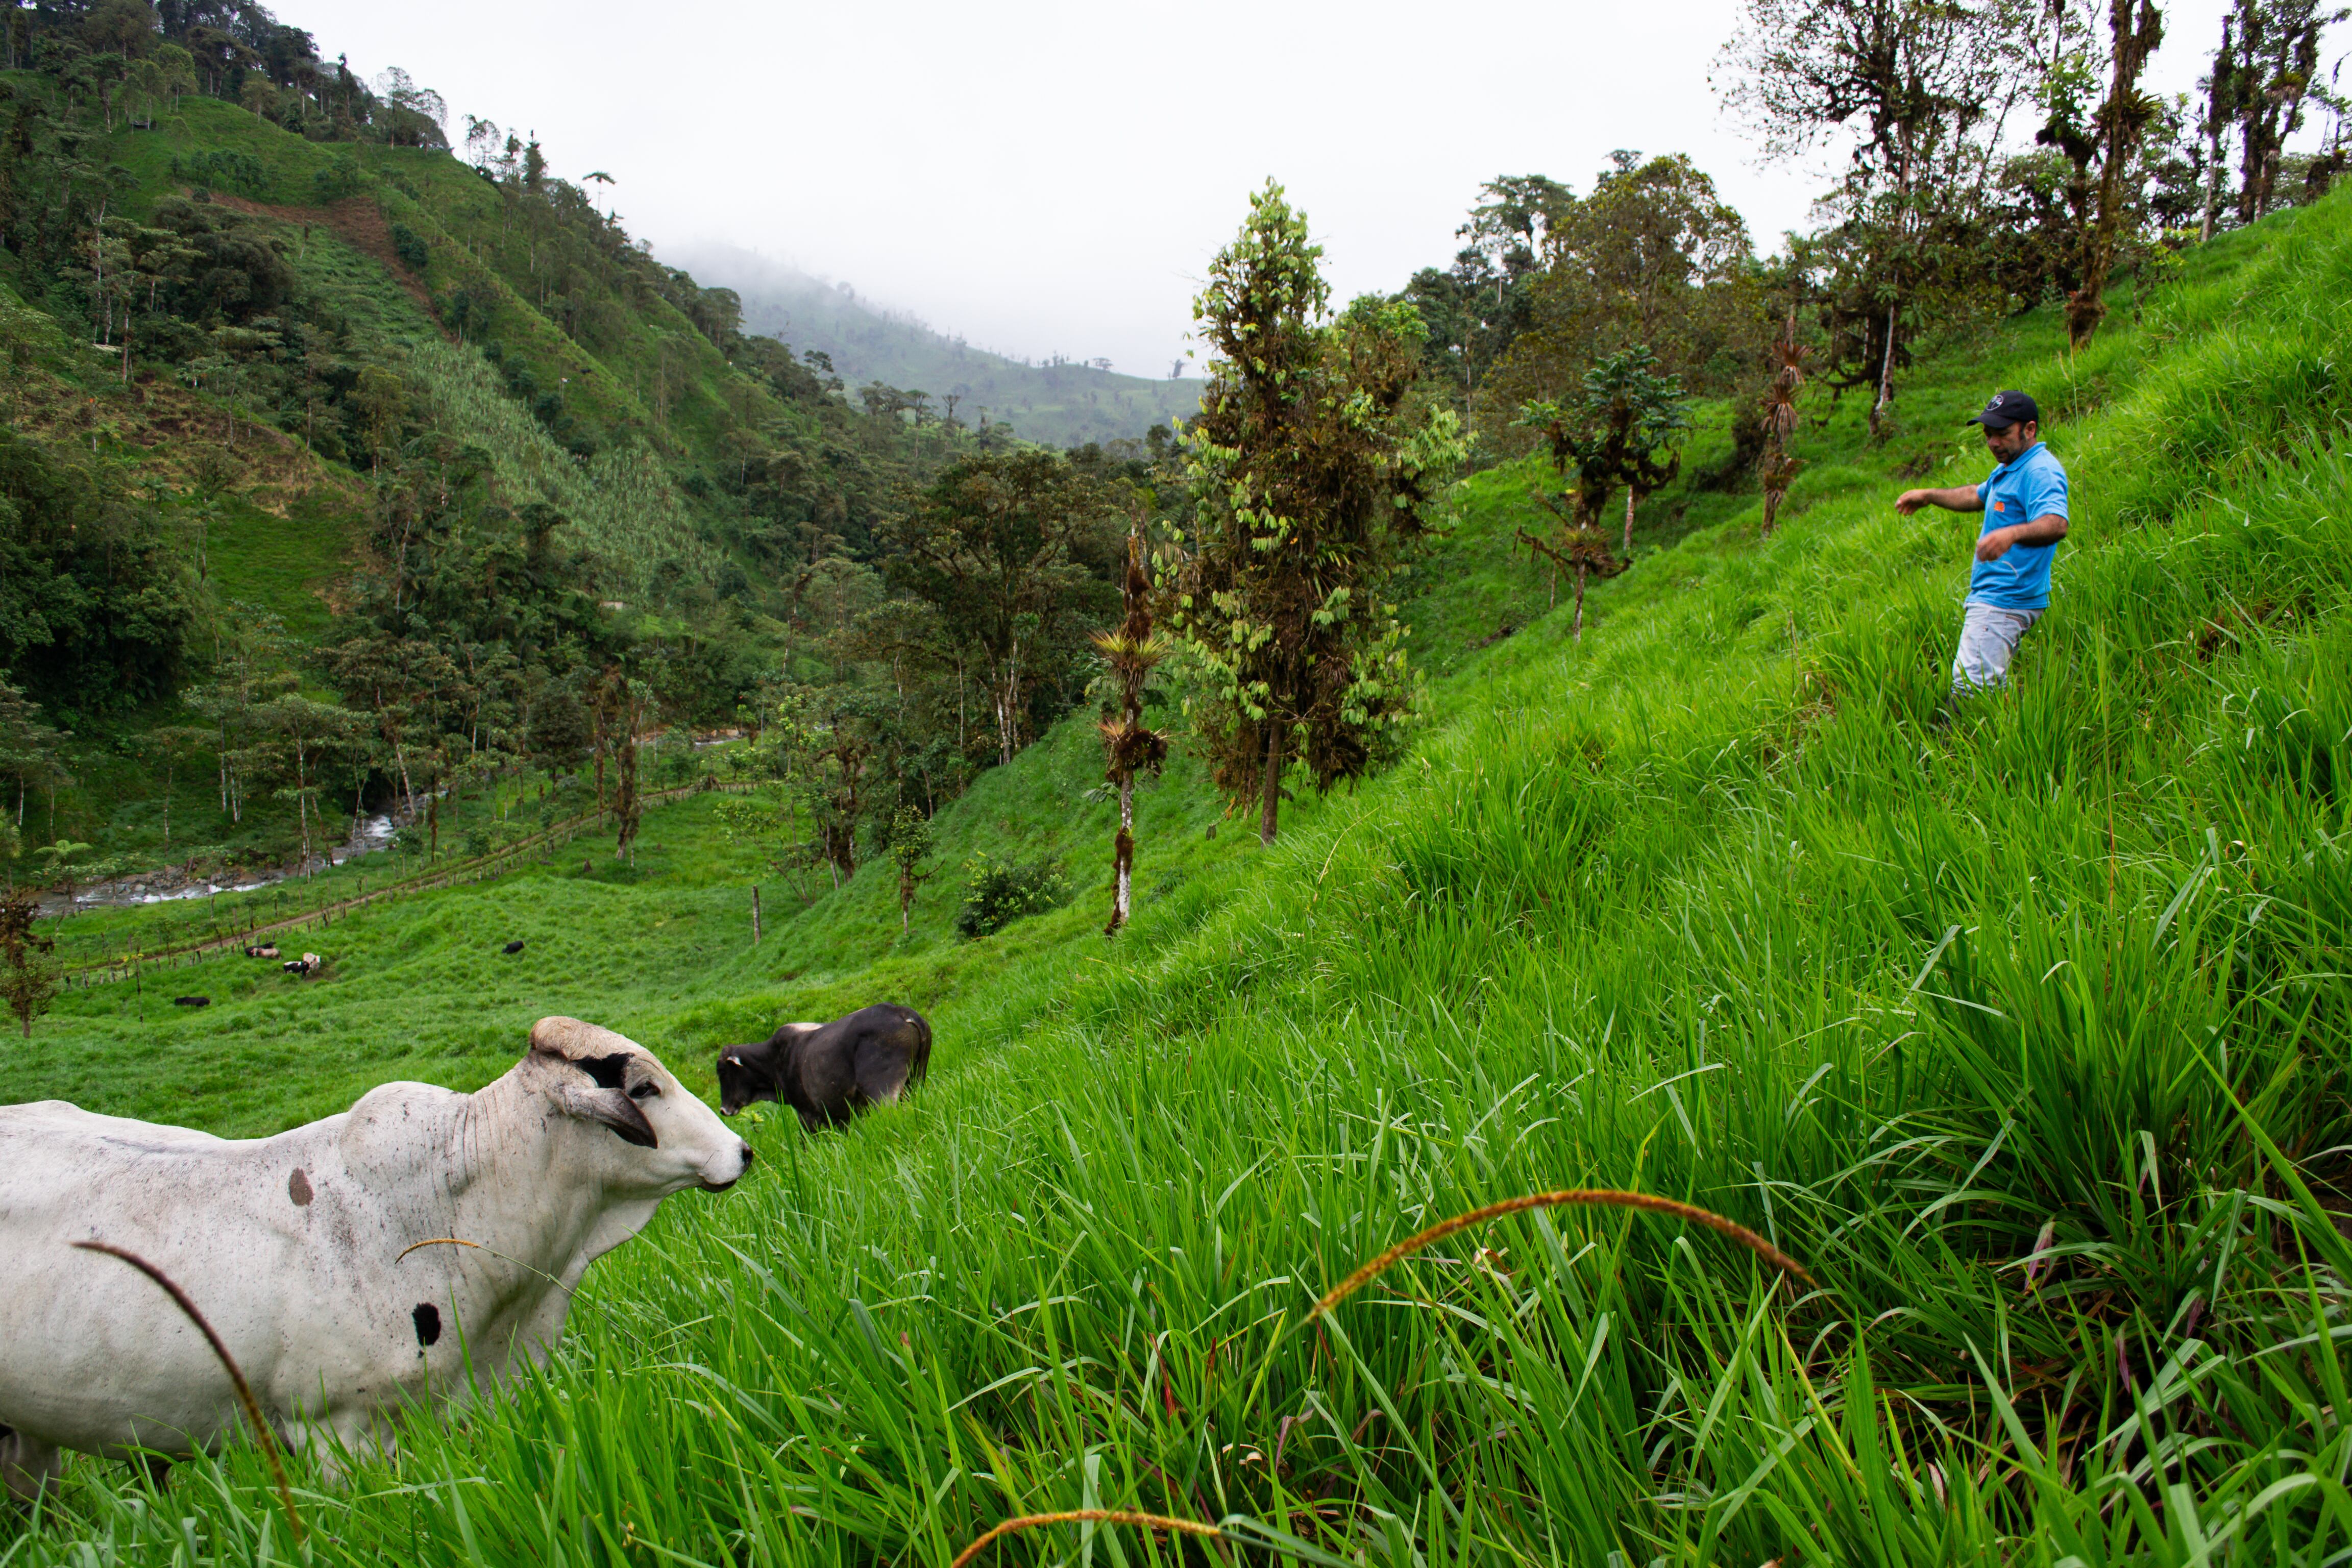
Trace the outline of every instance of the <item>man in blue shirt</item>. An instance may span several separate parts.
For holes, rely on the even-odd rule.
[[[2038,406],[2030,395],[2014,390],[1999,392],[1969,423],[1981,425],[1990,452],[1999,464],[1983,485],[1906,491],[1895,500],[1895,509],[1906,517],[1927,505],[1984,515],[1952,675],[1955,696],[2002,684],[2018,643],[2048,607],[2054,546],[2068,533],[2068,480],[2063,468],[2039,438]]]

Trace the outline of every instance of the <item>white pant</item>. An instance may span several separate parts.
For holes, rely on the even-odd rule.
[[[1956,695],[2002,685],[2017,646],[2024,635],[2042,616],[2042,609],[2013,610],[1971,603],[1965,605],[1963,625],[1952,668],[1952,689]]]

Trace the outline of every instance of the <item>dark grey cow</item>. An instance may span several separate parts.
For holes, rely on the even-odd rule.
[[[731,1116],[756,1101],[775,1100],[793,1108],[809,1131],[845,1122],[869,1104],[894,1101],[926,1075],[932,1040],[929,1024],[913,1009],[887,1004],[871,1005],[829,1023],[787,1022],[765,1042],[726,1047],[716,1065],[723,1115]]]

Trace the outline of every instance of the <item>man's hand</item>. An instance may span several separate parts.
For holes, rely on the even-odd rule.
[[[1899,514],[1909,517],[1923,507],[1931,505],[1953,511],[1967,512],[1981,510],[1982,501],[1975,487],[1956,487],[1948,489],[1916,489],[1906,491],[1897,497],[1894,504]]]
[[[1995,562],[2017,545],[2038,546],[2053,544],[2067,536],[2068,520],[2055,514],[2045,514],[2028,522],[1989,531],[1980,536],[1974,553],[1979,562]]]

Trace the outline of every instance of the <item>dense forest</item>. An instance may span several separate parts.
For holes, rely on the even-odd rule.
[[[367,82],[259,6],[107,4],[13,12],[1,101],[0,212],[8,350],[22,376],[0,460],[10,515],[0,607],[12,847],[94,840],[105,864],[257,862],[316,853],[331,823],[364,806],[411,814],[428,849],[484,779],[530,773],[620,813],[625,847],[639,739],[741,723],[796,738],[770,760],[855,823],[912,800],[927,810],[1066,707],[1085,682],[1069,616],[1108,588],[1111,548],[1088,534],[1045,568],[1058,595],[1015,655],[963,642],[950,585],[926,599],[884,570],[887,544],[924,535],[925,489],[960,465],[1001,463],[1017,445],[1008,429],[878,384],[846,389],[824,354],[742,332],[740,300],[658,262],[579,185],[552,176],[542,147],[475,119],[453,138],[440,98],[395,68]],[[1124,458],[1081,451],[1055,470],[1136,468],[1140,445]],[[473,847],[515,824],[471,825]]]
[[[2096,333],[2115,278],[2162,270],[2185,241],[2319,195],[2343,166],[2342,109],[2318,58],[2328,14],[2305,0],[2238,0],[2198,100],[2157,100],[2140,80],[2163,25],[2155,5],[1912,9],[1858,0],[1751,0],[1717,87],[1770,148],[1852,144],[1821,228],[1769,257],[1689,157],[1620,151],[1582,192],[1549,175],[1498,176],[1482,190],[1452,264],[1422,270],[1394,297],[1333,308],[1299,215],[1269,185],[1201,298],[1201,334],[1218,350],[1197,419],[1111,444],[1039,449],[954,398],[844,379],[827,353],[744,332],[743,300],[661,263],[535,142],[467,117],[396,68],[368,79],[258,5],[107,0],[11,10],[0,46],[0,333],[15,374],[0,447],[0,761],[13,787],[5,847],[23,871],[310,860],[361,810],[395,808],[429,852],[457,822],[475,853],[528,825],[467,805],[488,781],[534,780],[542,816],[593,806],[628,850],[648,754],[698,730],[749,732],[740,766],[767,786],[737,813],[743,842],[777,867],[836,881],[1093,694],[1113,728],[1179,711],[1226,790],[1272,838],[1289,768],[1328,790],[1395,754],[1415,684],[1392,605],[1456,470],[1538,455],[1552,522],[1523,542],[1559,585],[1622,571],[1698,421],[1733,436],[1706,485],[1787,489],[1793,435],[1829,398],[1867,397],[1874,432],[1898,428],[1906,372],[1925,348],[2054,299],[2079,344]],[[1097,643],[1121,618],[1160,637],[1147,682]],[[2315,115],[2332,125],[2319,153],[2285,150]]]

